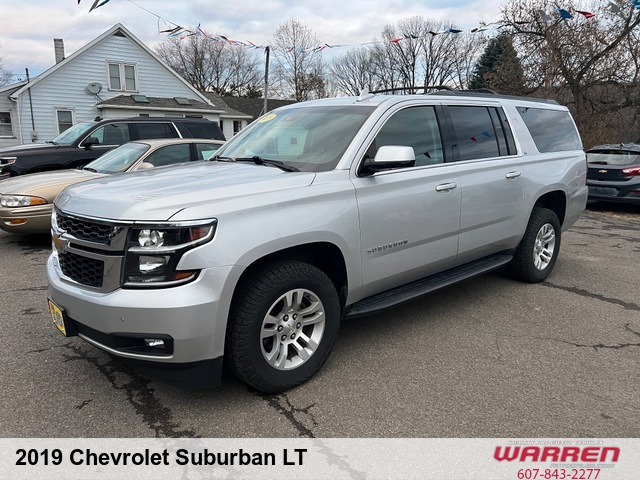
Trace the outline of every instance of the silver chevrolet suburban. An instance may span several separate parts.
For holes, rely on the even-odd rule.
[[[221,148],[213,161],[112,176],[68,187],[57,197],[52,222],[53,252],[48,261],[49,307],[54,325],[66,336],[77,335],[98,348],[133,362],[142,374],[184,386],[199,387],[219,385],[223,361],[244,382],[263,392],[281,392],[308,380],[328,358],[343,318],[370,314],[465,279],[502,267],[524,282],[541,282],[551,273],[559,253],[562,232],[575,223],[585,206],[587,164],[579,135],[568,110],[552,101],[469,92],[447,91],[421,95],[362,94],[358,97],[326,99],[289,105],[262,116]]]

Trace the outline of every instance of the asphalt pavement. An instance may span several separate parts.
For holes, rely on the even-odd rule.
[[[332,355],[322,370],[311,381],[282,395],[258,394],[227,373],[219,390],[188,392],[143,378],[127,365],[77,338],[64,338],[51,324],[46,304],[47,284],[43,268],[51,246],[48,236],[24,237],[0,233],[0,276],[1,320],[0,431],[3,437],[640,437],[640,309],[638,260],[640,256],[640,208],[592,205],[576,225],[563,236],[559,261],[550,279],[537,285],[515,282],[499,271],[484,275],[380,314],[344,322]]]

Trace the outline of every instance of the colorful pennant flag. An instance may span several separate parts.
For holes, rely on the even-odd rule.
[[[571,13],[564,9],[557,9],[557,10],[562,18],[565,19],[569,19],[573,17],[573,16]]]
[[[545,23],[552,21],[552,18],[543,10],[538,10],[537,12],[539,15],[541,20]]]
[[[582,14],[586,19],[588,19],[595,16],[595,14],[591,13],[592,12],[576,10],[576,13]]]

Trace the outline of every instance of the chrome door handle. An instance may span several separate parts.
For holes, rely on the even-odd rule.
[[[447,192],[457,188],[457,184],[455,183],[446,183],[444,184],[436,185],[435,190],[439,192]]]
[[[519,171],[513,171],[505,174],[505,177],[508,179],[514,179],[519,177],[520,175],[521,177],[521,172]]]

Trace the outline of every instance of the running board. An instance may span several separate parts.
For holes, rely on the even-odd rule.
[[[439,289],[461,281],[496,269],[506,264],[512,259],[513,255],[506,253],[500,253],[472,262],[445,271],[378,294],[360,301],[351,306],[344,318],[353,318],[367,315],[398,305]]]

